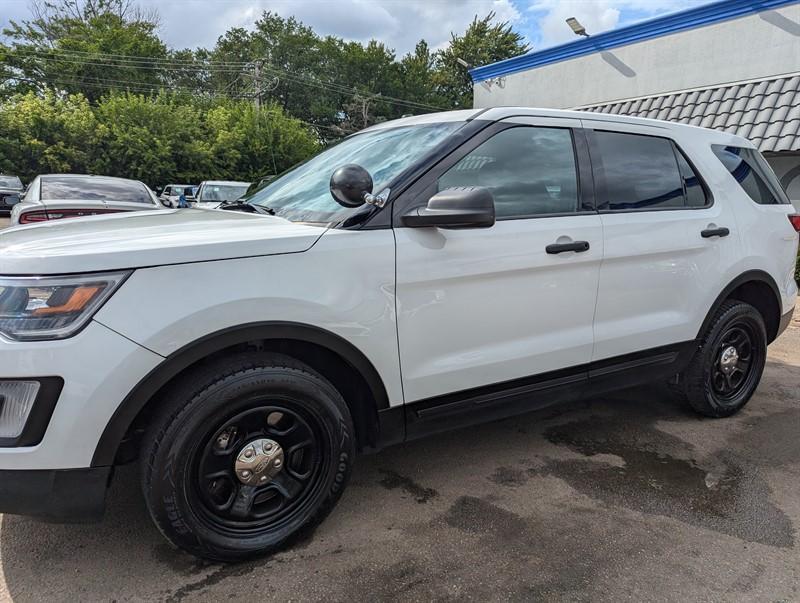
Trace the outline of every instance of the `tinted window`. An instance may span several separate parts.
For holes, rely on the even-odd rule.
[[[141,183],[128,180],[97,177],[67,177],[50,176],[41,178],[41,200],[93,200],[113,202],[130,202],[152,204],[152,200],[145,186]]]
[[[754,149],[740,147],[717,145],[712,145],[712,150],[718,158],[752,200],[759,204],[788,204],[789,201],[771,169],[758,151]]]
[[[614,210],[677,208],[684,207],[683,185],[675,154],[670,140],[663,138],[623,133],[595,131],[594,135],[605,175],[606,187],[606,199],[602,208]]]
[[[451,187],[480,186],[488,188],[493,194],[498,218],[518,217],[542,214],[576,212],[578,207],[578,191],[576,165],[571,134],[569,129],[536,127],[515,127],[499,133],[476,148],[440,177],[437,187],[440,191]]]
[[[690,207],[702,207],[708,204],[708,200],[704,189],[700,180],[681,152],[676,147],[675,152],[678,161],[680,173],[683,181],[686,198],[686,205]]]

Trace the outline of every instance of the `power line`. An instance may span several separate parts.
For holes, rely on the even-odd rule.
[[[18,81],[38,85],[46,83],[65,86],[66,85],[77,85],[72,81],[60,80],[56,78],[43,78],[43,80],[36,80],[28,78],[18,77],[8,78]],[[346,133],[342,128],[335,126],[330,126],[306,121],[290,115],[286,113],[286,117],[313,128],[330,130],[340,135]],[[248,95],[229,95],[210,92],[207,95],[213,98],[225,98],[233,100],[247,100],[251,97]],[[81,85],[97,89],[108,90],[108,86],[102,83],[109,80],[104,79],[99,81],[82,82]],[[126,87],[126,91],[139,92],[147,92],[152,93],[162,91],[167,91],[162,88],[158,89],[132,86]],[[179,91],[190,93],[196,92],[187,88],[182,89],[178,88]],[[270,109],[265,112],[273,111]]]
[[[161,59],[153,57],[139,57],[139,59],[154,63],[148,66],[141,64],[141,68],[168,70],[184,69],[198,72],[202,71],[234,73],[253,66],[253,62],[243,63],[235,63],[215,62],[198,64],[191,61],[172,62],[168,59]],[[350,95],[357,91],[355,87],[330,81],[313,79],[295,74],[262,61],[262,68],[297,84],[315,87],[332,92]],[[443,111],[443,107],[375,93],[358,92],[363,96],[379,102],[400,106],[437,111]],[[67,56],[72,53],[80,53],[95,58],[104,56],[133,58],[132,55],[116,55],[108,53],[91,53],[84,51],[45,51],[29,49],[24,49],[25,52],[38,53],[38,57],[42,60],[70,62],[66,59],[58,59],[51,55],[61,53]],[[90,64],[107,67],[112,66],[108,64],[77,60],[70,61],[77,64]],[[137,67],[131,64],[123,66]],[[235,64],[239,69],[232,68]]]

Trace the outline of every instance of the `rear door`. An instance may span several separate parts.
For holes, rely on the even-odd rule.
[[[405,402],[425,401],[425,414],[470,400],[477,405],[497,401],[499,391],[523,391],[540,378],[564,384],[582,380],[585,375],[579,370],[566,376],[555,371],[580,367],[590,360],[593,346],[592,324],[603,243],[600,220],[593,207],[591,175],[578,169],[587,154],[584,139],[571,130],[581,124],[575,119],[517,118],[490,126],[436,166],[400,199],[396,212],[425,204],[433,194],[448,187],[483,186],[493,192],[498,220],[492,228],[464,229],[410,228],[396,226],[398,331]],[[548,245],[586,242],[582,251],[547,252]],[[409,430],[417,415],[409,418]]]
[[[595,341],[593,360],[597,361],[634,353],[657,354],[659,348],[689,342],[695,338],[712,301],[719,292],[719,280],[737,256],[738,233],[732,210],[723,203],[715,203],[694,162],[670,129],[601,121],[582,120],[588,134],[597,190],[598,208],[604,231],[604,259],[601,267],[594,327]]]

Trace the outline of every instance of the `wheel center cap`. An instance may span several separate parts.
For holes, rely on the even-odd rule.
[[[262,438],[250,442],[243,447],[236,456],[235,471],[237,477],[243,484],[255,486],[267,484],[283,467],[284,461],[284,454],[280,445],[272,439]]]
[[[739,357],[737,349],[733,346],[729,346],[723,350],[719,362],[721,370],[725,373],[729,373],[733,371],[738,363]]]

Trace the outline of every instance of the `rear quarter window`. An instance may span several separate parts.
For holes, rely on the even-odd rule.
[[[773,172],[761,154],[755,149],[743,147],[719,145],[712,145],[712,151],[745,192],[755,203],[765,205],[788,204],[791,203]]]

